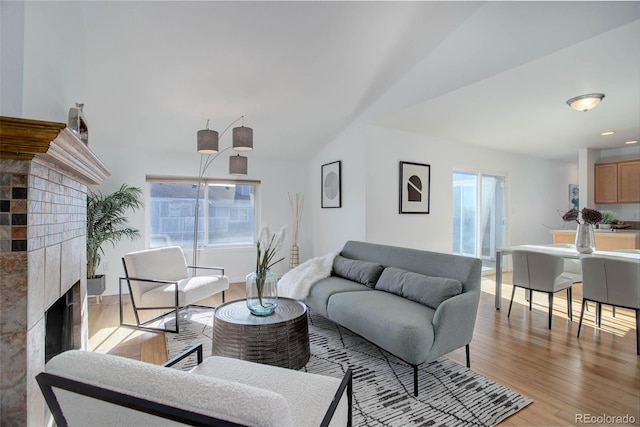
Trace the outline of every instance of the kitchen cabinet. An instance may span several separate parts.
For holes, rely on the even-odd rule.
[[[595,188],[595,203],[635,203],[640,202],[640,159],[623,161],[595,164],[594,174]]]
[[[618,163],[618,202],[640,202],[640,160],[624,162]]]
[[[618,201],[617,197],[618,173],[617,163],[609,163],[605,164],[595,164],[595,203],[617,203]]]

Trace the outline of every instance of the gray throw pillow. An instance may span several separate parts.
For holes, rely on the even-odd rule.
[[[384,268],[379,264],[365,261],[346,258],[339,255],[335,257],[333,265],[333,274],[362,284],[369,287],[374,288]]]
[[[403,296],[402,292],[403,280],[403,274],[408,271],[397,268],[391,267],[386,267],[382,273],[375,287],[375,289],[384,291],[392,293],[399,296]]]
[[[428,276],[392,267],[385,268],[376,285],[376,289],[392,293],[435,309],[445,300],[462,292],[462,283],[456,279]]]

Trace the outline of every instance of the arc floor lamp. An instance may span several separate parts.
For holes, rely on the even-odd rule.
[[[217,158],[224,152],[232,148],[236,151],[243,152],[253,150],[253,129],[244,126],[244,116],[240,116],[228,125],[221,134],[214,130],[209,130],[209,121],[207,119],[206,128],[197,132],[197,148],[200,155],[200,161],[195,208],[193,251],[193,266],[197,265],[198,237],[199,213],[199,199],[201,187],[203,183],[206,171],[216,158]],[[237,153],[237,155],[229,157],[229,174],[238,176],[247,175],[248,167],[248,158]],[[242,120],[242,125],[232,129],[232,144],[222,150],[219,150],[219,141],[233,125]]]

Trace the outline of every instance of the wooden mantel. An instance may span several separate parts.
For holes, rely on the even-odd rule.
[[[104,165],[78,136],[63,123],[0,116],[0,159],[25,160],[34,160],[55,168],[78,179],[86,185],[99,185],[110,175],[109,169]]]
[[[61,130],[67,127],[65,123],[50,122],[27,119],[0,116],[0,158],[23,160],[31,160],[35,154],[43,154],[47,152],[50,143],[57,137]]]

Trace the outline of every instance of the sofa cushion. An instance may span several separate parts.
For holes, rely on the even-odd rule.
[[[428,276],[393,267],[387,267],[382,273],[375,287],[376,289],[392,293],[435,309],[445,300],[462,292],[462,283],[457,280],[449,278]]]
[[[329,301],[327,312],[330,319],[397,356],[408,363],[417,364],[425,362],[427,356],[434,343],[435,335],[432,323],[435,312],[432,308],[386,292],[378,291],[368,292],[343,292],[332,295]]]
[[[371,262],[346,258],[339,255],[335,257],[333,265],[333,274],[362,284],[371,288],[374,288],[384,268],[379,264]]]
[[[195,303],[210,296],[215,293],[224,291],[229,288],[229,282],[227,276],[197,276],[184,279],[178,281],[178,305],[181,307]],[[157,287],[142,293],[136,302],[137,308],[152,307],[165,307],[175,301],[175,284],[163,284],[158,287],[156,283]]]
[[[347,292],[375,292],[374,289],[364,286],[363,285],[341,277],[332,276],[315,283],[311,288],[309,294],[304,301],[309,308],[319,314],[326,317],[328,316],[326,309],[328,304],[329,298],[336,293]]]

